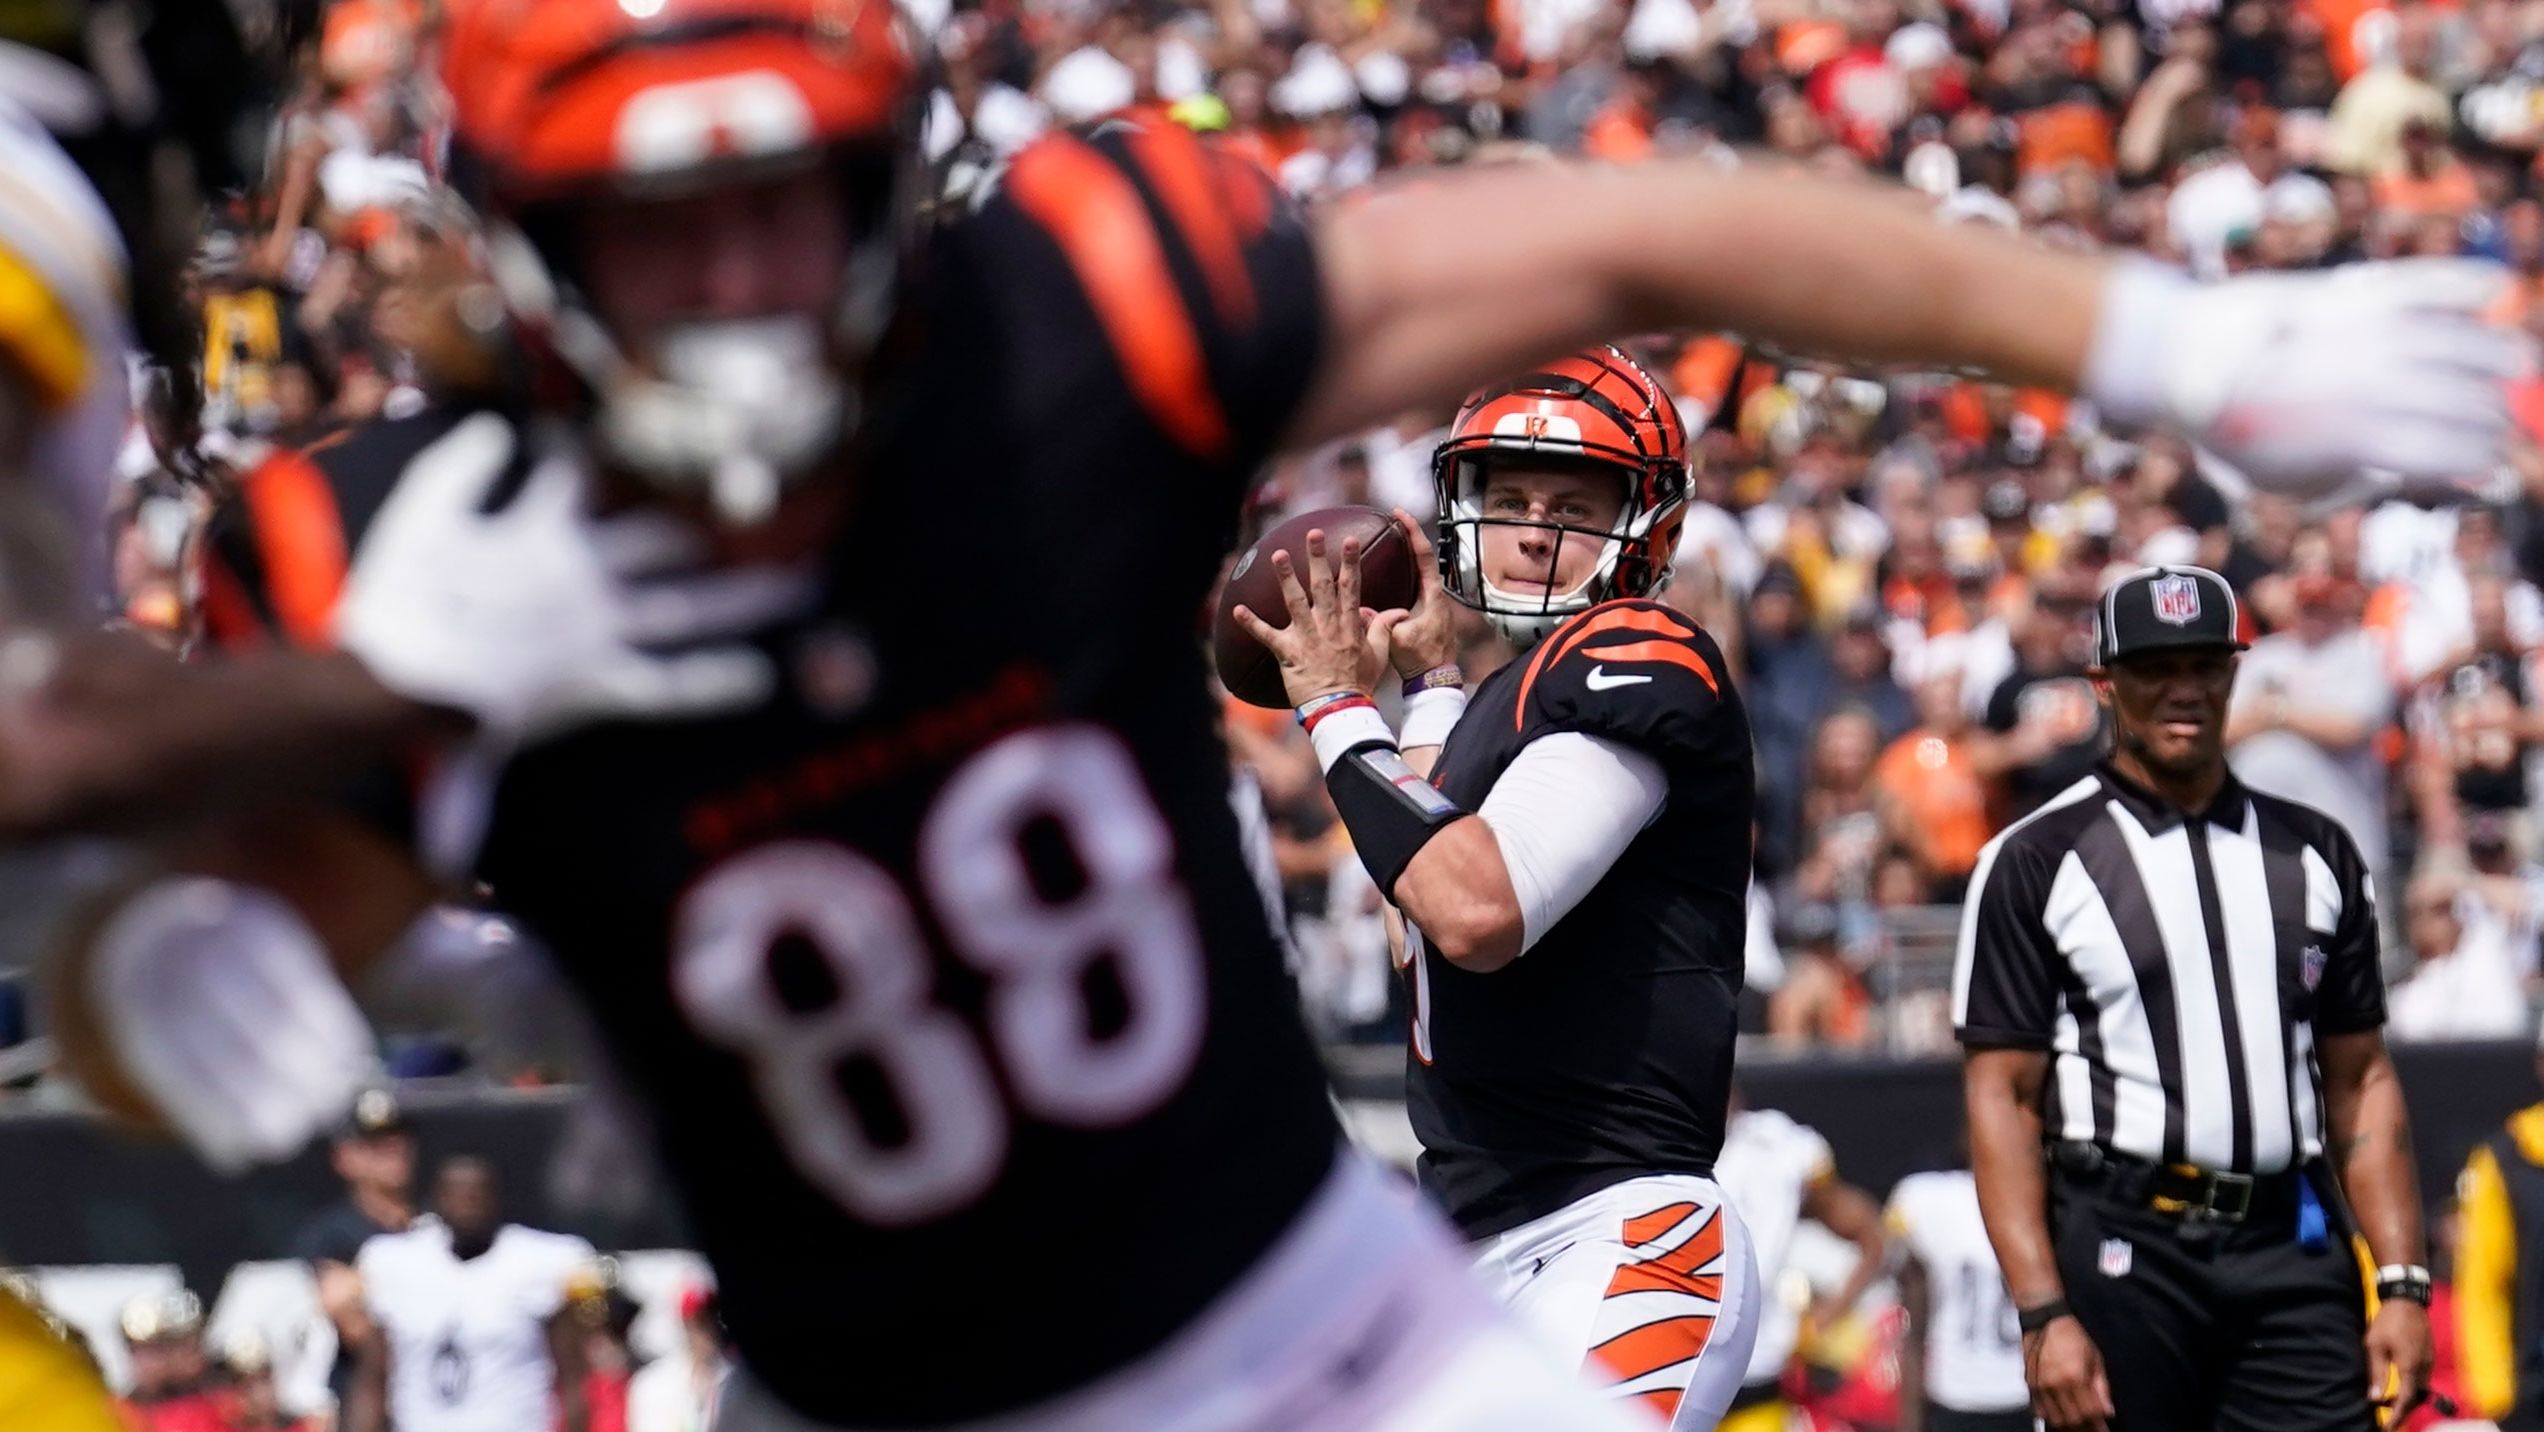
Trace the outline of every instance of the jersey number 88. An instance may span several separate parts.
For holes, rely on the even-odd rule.
[[[985,1193],[1005,1161],[1009,1117],[993,1061],[1023,1114],[1065,1126],[1100,1127],[1130,1121],[1161,1102],[1183,1082],[1201,1043],[1206,998],[1197,921],[1174,872],[1174,842],[1119,741],[1099,727],[1062,725],[1018,732],[987,748],[954,772],[921,825],[916,860],[926,902],[952,953],[988,978],[982,1031],[933,1000],[934,958],[909,899],[883,866],[844,846],[809,839],[772,842],[727,861],[687,894],[675,919],[673,986],[688,1017],[705,1035],[748,1059],[757,1089],[798,1169],[855,1215],[874,1224],[906,1226],[944,1216]],[[771,949],[797,936],[827,964],[841,994],[819,1009],[791,1010],[780,1000],[770,971]],[[1064,836],[1087,876],[1081,888],[1056,901],[1036,890],[1022,844],[1025,830],[1046,819]],[[840,1066],[862,1057],[883,1077],[903,1115],[904,1137],[877,1140],[838,1090]],[[1125,1009],[1119,1027],[1098,1038],[1082,990],[1091,967],[1110,959]]]

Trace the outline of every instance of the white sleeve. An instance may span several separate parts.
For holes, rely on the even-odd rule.
[[[1522,915],[1522,953],[1532,946],[1597,885],[1635,837],[1660,812],[1668,787],[1660,762],[1641,750],[1586,733],[1561,731],[1531,740],[1496,780],[1477,813],[1493,832]]]

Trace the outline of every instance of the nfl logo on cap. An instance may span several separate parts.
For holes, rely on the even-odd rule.
[[[2156,578],[2151,585],[2151,602],[2154,615],[2163,622],[2177,626],[2187,626],[2200,617],[2201,607],[2199,584],[2193,577],[2182,575],[2167,575]]]

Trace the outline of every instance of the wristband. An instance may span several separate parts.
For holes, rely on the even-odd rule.
[[[1384,738],[1384,724],[1373,711],[1364,714],[1379,728],[1380,740],[1359,740],[1325,764],[1326,782],[1337,813],[1361,861],[1381,893],[1393,902],[1394,884],[1421,849],[1443,829],[1468,814],[1429,783],[1411,771],[1392,742]],[[1316,735],[1321,737],[1364,713],[1351,713],[1342,720],[1325,724]],[[1319,739],[1319,755],[1323,758],[1325,742]]]
[[[1347,688],[1311,698],[1295,707],[1295,718],[1303,728],[1311,730],[1319,717],[1326,711],[1354,704],[1367,705],[1373,704],[1363,693]]]
[[[1403,681],[1402,693],[1408,701],[1427,691],[1454,688],[1462,690],[1465,684],[1464,672],[1460,666],[1453,662],[1433,667]]]
[[[1329,776],[1344,755],[1362,746],[1383,746],[1391,752],[1397,748],[1394,734],[1374,705],[1364,697],[1355,702],[1337,703],[1315,713],[1307,723],[1309,737],[1321,771]]]
[[[2027,1335],[2041,1330],[2053,1322],[2074,1315],[2071,1306],[2063,1297],[2020,1310],[2018,1314],[2018,1326],[2021,1333]]]
[[[2383,1265],[2376,1269],[2375,1286],[2379,1300],[2403,1300],[2417,1303],[2426,1308],[2431,1301],[2432,1281],[2428,1268],[2418,1265]]]
[[[1468,705],[1468,694],[1460,687],[1438,687],[1421,691],[1408,697],[1405,703],[1401,727],[1400,744],[1403,749],[1442,746]]]

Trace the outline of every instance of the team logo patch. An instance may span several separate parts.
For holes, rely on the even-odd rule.
[[[2199,584],[2196,579],[2185,576],[2163,576],[2155,579],[2151,586],[2151,597],[2154,614],[2160,621],[2177,626],[2187,626],[2201,615]]]
[[[2098,1264],[2100,1272],[2106,1277],[2115,1279],[2126,1276],[2132,1269],[2134,1252],[2133,1247],[2126,1239],[2116,1238],[2106,1238],[2100,1245]]]
[[[2303,989],[2310,993],[2318,989],[2327,965],[2327,956],[2320,946],[2308,944],[2301,952],[2300,975]]]
[[[1576,443],[1582,441],[1582,432],[1577,421],[1566,415],[1531,412],[1514,412],[1502,415],[1495,422],[1493,436],[1501,438],[1515,438],[1530,442],[1549,440]]]

